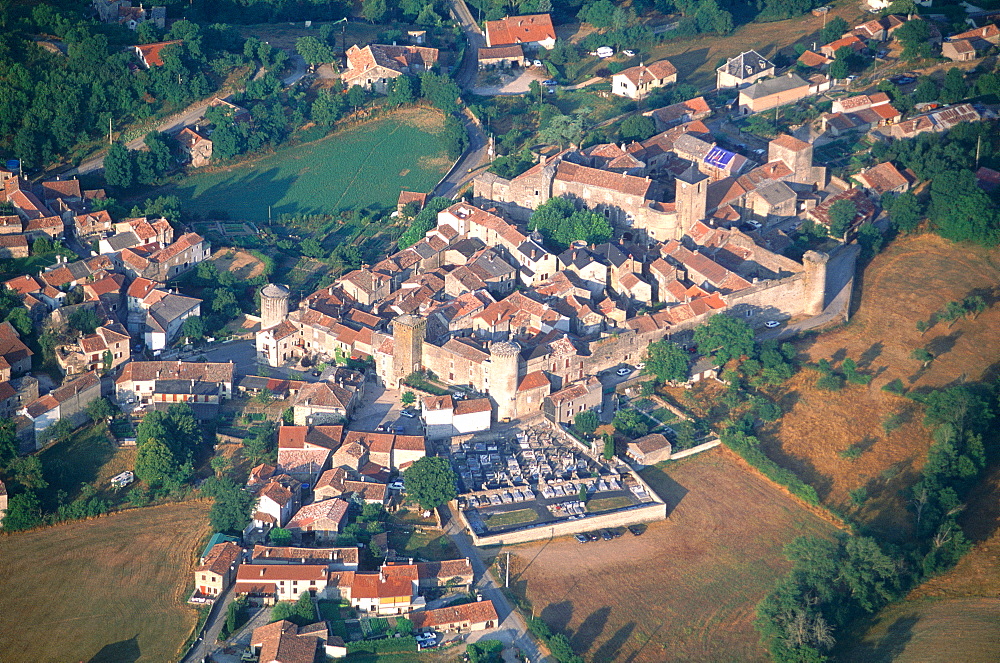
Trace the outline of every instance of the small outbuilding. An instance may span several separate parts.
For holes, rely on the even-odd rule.
[[[651,465],[670,459],[672,451],[672,447],[669,441],[664,435],[657,433],[652,433],[627,443],[626,456],[641,465]]]

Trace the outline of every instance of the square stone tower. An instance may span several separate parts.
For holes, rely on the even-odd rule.
[[[412,373],[420,370],[422,365],[422,348],[426,334],[426,319],[413,315],[401,315],[393,320],[393,369],[391,379],[386,381],[391,388],[399,388],[401,381]]]
[[[777,161],[783,162],[793,173],[788,181],[805,185],[810,185],[816,183],[813,174],[813,145],[786,134],[781,134],[769,143],[768,158],[770,162]]]
[[[680,235],[687,233],[696,223],[705,219],[707,212],[707,189],[709,182],[708,176],[698,170],[693,162],[681,175],[676,176],[675,201]]]

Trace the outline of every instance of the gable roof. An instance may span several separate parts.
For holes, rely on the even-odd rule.
[[[755,50],[749,50],[729,59],[726,63],[719,67],[719,71],[724,71],[730,75],[742,80],[746,79],[774,67],[774,65]]]
[[[487,45],[491,47],[514,44],[519,44],[543,41],[549,39],[557,39],[550,15],[546,13],[533,15],[513,16],[494,21],[485,21]]]

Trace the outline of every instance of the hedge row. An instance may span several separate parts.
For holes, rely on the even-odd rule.
[[[756,437],[737,431],[726,430],[720,437],[723,443],[771,480],[784,486],[791,492],[810,504],[819,505],[819,498],[814,488],[804,482],[792,471],[779,465],[759,449],[759,441]]]
[[[352,642],[347,644],[348,653],[364,652],[377,654],[386,653],[398,653],[417,652],[417,646],[416,639],[411,636],[397,638],[393,637],[379,640],[361,641]]]

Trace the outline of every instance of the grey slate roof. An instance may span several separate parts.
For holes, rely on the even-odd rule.
[[[745,79],[764,71],[774,66],[771,62],[754,50],[751,50],[729,59],[720,69],[724,69],[728,74],[741,79]]]
[[[742,94],[751,99],[758,99],[789,90],[801,87],[807,87],[809,83],[794,73],[790,73],[783,76],[758,82],[742,90]]]

